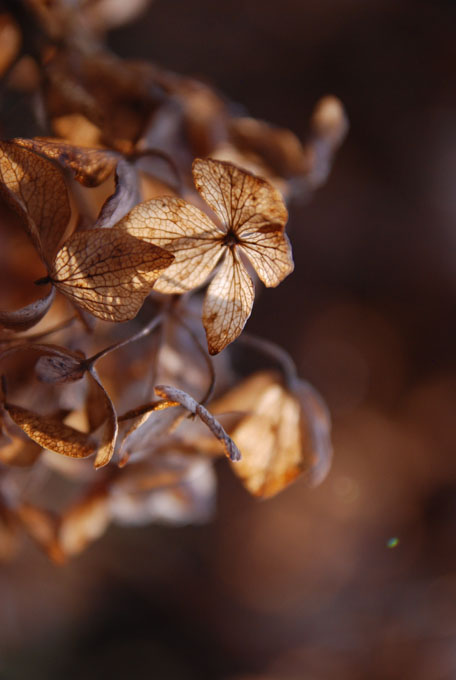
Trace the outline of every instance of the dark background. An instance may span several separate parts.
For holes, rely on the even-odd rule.
[[[156,0],[144,17],[108,35],[110,47],[122,56],[145,58],[182,73],[200,77],[243,106],[252,115],[291,129],[304,139],[313,105],[322,94],[335,93],[346,107],[351,127],[327,184],[304,206],[291,207],[290,229],[297,270],[279,288],[262,293],[247,328],[280,343],[293,354],[302,375],[318,388],[331,408],[334,424],[335,463],[326,482],[314,491],[299,482],[272,501],[258,502],[247,496],[222,462],[219,466],[218,516],[209,526],[178,529],[154,527],[131,530],[111,529],[106,537],[60,571],[35,554],[32,573],[27,558],[0,568],[0,624],[4,632],[0,676],[13,680],[120,678],[267,680],[387,679],[448,680],[456,676],[456,473],[454,426],[456,410],[455,334],[456,244],[456,5],[453,1],[341,0],[224,0]],[[399,544],[390,549],[387,542],[396,536]]]

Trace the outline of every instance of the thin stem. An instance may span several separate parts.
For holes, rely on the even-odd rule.
[[[249,334],[244,332],[237,341],[243,343],[248,346],[258,350],[265,355],[273,359],[279,365],[284,377],[286,383],[289,387],[297,380],[297,369],[295,364],[288,352],[275,343],[257,336]]]
[[[126,339],[113,344],[105,348],[86,360],[85,363],[87,366],[91,366],[97,361],[111,352],[142,338],[153,332],[157,327],[158,325],[162,323],[164,317],[163,314],[159,314],[148,324],[135,334]]]
[[[208,402],[212,395],[215,387],[216,377],[214,367],[210,357],[194,332],[181,317],[174,314],[172,315],[182,327],[187,331],[204,360],[209,371],[210,379],[209,385],[203,397],[199,403],[203,405]]]
[[[151,343],[153,343],[152,349],[151,368],[147,380],[144,381],[145,385],[144,396],[145,399],[150,398],[150,394],[153,393],[153,388],[157,378],[158,372],[158,361],[163,341],[164,324],[161,324],[157,335],[152,338]]]
[[[71,325],[79,317],[75,316],[71,317],[65,321],[59,323],[49,329],[49,330],[29,335],[20,335],[12,337],[0,338],[0,345],[13,345],[19,341],[35,341],[41,339],[61,330],[63,330]]]

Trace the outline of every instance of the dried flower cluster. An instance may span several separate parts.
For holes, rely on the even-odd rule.
[[[257,276],[267,287],[275,287],[294,270],[291,247],[285,232],[288,215],[285,201],[307,195],[324,181],[347,126],[339,101],[328,96],[317,105],[308,142],[304,146],[292,133],[249,118],[232,117],[229,104],[207,86],[146,63],[122,61],[99,47],[100,17],[85,3],[60,3],[20,2],[1,18],[10,51],[1,67],[7,89],[26,93],[43,135],[0,142],[0,191],[4,205],[2,236],[4,254],[20,248],[19,256],[1,261],[12,284],[0,315],[0,371],[3,377],[0,410],[0,556],[13,554],[23,528],[58,562],[76,553],[101,534],[112,520],[123,523],[203,521],[210,513],[214,492],[213,460],[226,453],[234,472],[254,496],[271,497],[304,472],[314,484],[325,476],[331,458],[330,423],[324,403],[310,385],[298,378],[289,356],[269,342],[241,334],[253,308]],[[237,339],[277,364],[278,373],[263,371],[242,379],[231,368],[231,345]],[[214,364],[210,356],[223,352]]]

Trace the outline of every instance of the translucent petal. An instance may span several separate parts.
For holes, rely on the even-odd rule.
[[[0,191],[13,208],[19,213],[26,223],[29,234],[43,259],[47,264],[51,262],[66,230],[71,214],[67,190],[62,171],[48,160],[12,142],[0,142]]]
[[[209,350],[210,354],[217,354],[240,335],[251,312],[254,299],[254,288],[253,283],[244,266],[240,261],[234,250],[227,250],[226,256],[219,270],[208,288],[203,307],[203,324],[205,328]]]
[[[268,287],[275,287],[287,276],[294,270],[294,263],[292,257],[291,245],[287,236],[283,233],[281,229],[276,229],[275,225],[271,225],[271,229],[267,226],[244,233],[240,246],[250,260],[263,283]]]
[[[267,181],[229,163],[221,161],[196,159],[193,164],[193,175],[196,188],[204,199],[223,222],[227,230],[232,230],[241,239],[245,230],[249,233],[252,227],[258,229],[267,225],[274,225],[283,230],[288,218],[288,214],[280,193]]]
[[[116,321],[124,321],[132,318],[136,315],[159,275],[173,260],[173,255],[158,247],[135,238],[122,229],[95,229],[88,231],[75,233],[58,252],[50,275],[55,286],[71,300],[97,317],[105,320]]]
[[[208,277],[222,254],[221,241],[223,235],[213,222],[201,210],[181,199],[167,196],[144,202],[135,207],[117,226],[124,229],[134,236],[162,247],[174,254],[175,259],[173,263],[155,284],[155,289],[163,293],[181,293],[202,285]]]

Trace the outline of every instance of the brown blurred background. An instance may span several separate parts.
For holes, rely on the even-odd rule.
[[[318,97],[331,92],[344,102],[352,126],[327,184],[306,205],[291,207],[290,229],[296,262],[296,272],[278,288],[261,294],[247,329],[279,342],[293,354],[302,375],[318,388],[331,408],[334,424],[335,463],[327,480],[314,491],[299,482],[273,500],[260,503],[248,497],[223,463],[219,464],[218,514],[211,525],[187,528],[111,529],[107,536],[68,566],[58,570],[32,548],[17,564],[0,566],[0,677],[9,680],[89,680],[103,677],[169,680],[358,680],[449,680],[456,677],[456,466],[454,424],[456,419],[455,306],[456,278],[456,4],[451,0],[280,0],[156,0],[142,18],[108,35],[111,48],[122,56],[145,58],[210,82],[252,115],[289,128],[304,138],[311,111]]]

